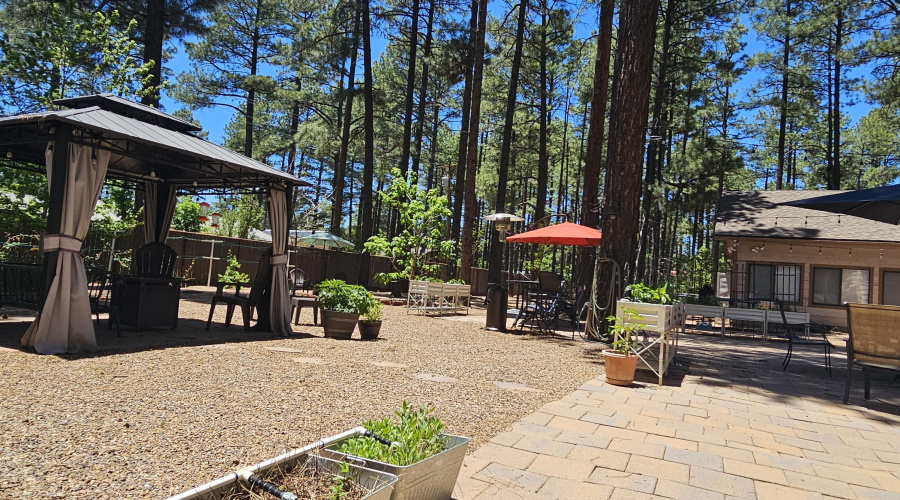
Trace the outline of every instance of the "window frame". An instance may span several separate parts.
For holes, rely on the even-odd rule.
[[[886,305],[886,302],[884,301],[885,285],[884,287],[885,279],[885,273],[895,273],[900,274],[900,268],[880,268],[880,279],[879,286],[880,288],[879,304]]]
[[[814,302],[815,298],[815,270],[819,268],[828,269],[863,271],[868,271],[869,275],[868,284],[868,303],[872,305],[873,291],[873,284],[874,268],[863,266],[819,265],[817,264],[810,264],[810,296],[809,298],[811,307],[828,308],[837,308],[844,309],[844,304],[842,295],[839,304],[835,305],[818,303]],[[841,286],[843,286],[843,272],[841,278]]]
[[[782,302],[786,304],[800,305],[803,301],[803,283],[804,265],[802,264],[787,262],[765,262],[749,261],[747,264],[747,297],[750,298],[750,294],[754,292],[752,284],[755,285],[755,281],[752,277],[755,273],[754,266],[769,267],[771,274],[771,280],[769,294],[769,298],[764,298],[754,297],[752,300],[763,302],[771,302],[780,297],[776,293],[776,285],[778,280],[777,267],[792,267],[798,270],[796,277],[797,281],[796,290],[796,301],[782,299]]]

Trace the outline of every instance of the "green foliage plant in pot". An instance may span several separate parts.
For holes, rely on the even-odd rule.
[[[369,432],[391,443],[385,444],[370,436],[354,437],[327,447],[323,452],[324,456],[399,476],[392,495],[392,500],[445,500],[451,497],[470,439],[446,434],[441,420],[433,415],[434,407],[430,406],[416,408],[405,401],[393,419],[388,417],[366,421],[362,426]]]
[[[619,386],[630,386],[633,382],[638,358],[634,353],[634,348],[637,344],[634,338],[635,333],[645,326],[641,323],[633,320],[642,317],[635,311],[626,308],[625,312],[633,321],[627,321],[621,316],[611,316],[606,318],[610,324],[609,331],[613,338],[612,349],[603,350],[602,354],[604,358],[607,383]]]
[[[375,340],[378,338],[382,324],[383,312],[383,307],[381,301],[371,297],[367,310],[363,313],[364,319],[358,323],[360,335],[363,340]]]
[[[325,337],[345,340],[350,339],[361,314],[366,313],[369,309],[372,298],[371,294],[362,286],[349,284],[341,280],[331,280],[321,281],[314,290],[321,304],[324,333]]]

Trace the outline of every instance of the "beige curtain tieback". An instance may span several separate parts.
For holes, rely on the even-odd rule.
[[[275,265],[286,265],[288,262],[288,254],[285,253],[273,255],[270,259],[270,264],[274,266]]]
[[[44,253],[50,252],[65,251],[79,253],[83,242],[75,237],[60,234],[58,235],[44,235],[42,242],[42,249]]]

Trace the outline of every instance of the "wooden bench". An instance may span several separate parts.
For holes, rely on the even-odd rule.
[[[900,373],[900,307],[894,306],[846,303],[850,336],[847,343],[848,373],[843,403],[848,403],[851,385],[853,366],[861,366],[864,374],[864,397],[868,400],[870,396],[870,371],[874,369]]]
[[[42,308],[44,297],[44,290],[46,278],[43,265],[7,263],[0,263],[0,306],[9,306],[24,309],[38,311]]]

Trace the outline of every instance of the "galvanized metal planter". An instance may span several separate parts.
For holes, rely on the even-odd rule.
[[[343,440],[335,442],[322,451],[323,456],[395,475],[399,478],[390,500],[450,500],[470,439],[465,437],[450,435],[446,435],[449,440],[443,452],[408,466],[400,466],[344,454],[336,451]]]
[[[331,442],[330,438],[313,445],[297,449],[255,465],[250,468],[252,473],[264,478],[267,472],[274,468],[285,468],[304,462],[309,466],[329,474],[341,474],[340,463],[334,459],[310,454],[313,450],[321,448],[324,443]],[[391,473],[372,469],[351,463],[349,474],[357,484],[370,491],[363,500],[389,500],[398,479],[396,475]],[[168,500],[218,500],[241,490],[241,481],[237,473],[233,473],[226,476],[194,488],[172,497]],[[342,439],[351,438],[358,429],[339,435]]]

